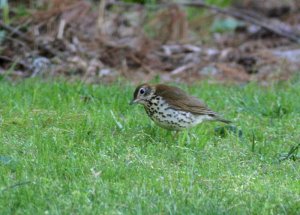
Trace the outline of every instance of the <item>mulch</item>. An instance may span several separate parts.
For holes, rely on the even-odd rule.
[[[257,0],[247,1],[243,4],[233,5],[234,11],[244,11],[247,7],[247,15],[246,20],[239,20],[228,14],[224,14],[204,8],[200,9],[201,15],[189,19],[187,13],[187,6],[176,4],[166,4],[156,5],[152,7],[138,4],[127,4],[117,1],[102,1],[98,3],[82,0],[53,0],[41,6],[28,5],[27,16],[18,16],[18,6],[12,0],[10,13],[11,23],[5,23],[1,19],[0,24],[4,33],[1,37],[0,74],[7,79],[14,80],[38,76],[44,77],[51,76],[62,76],[72,79],[80,79],[90,83],[110,83],[121,77],[132,82],[145,82],[157,79],[163,82],[193,82],[201,80],[208,80],[220,82],[243,83],[254,81],[261,83],[268,83],[272,81],[287,80],[300,70],[300,45],[296,41],[277,33],[277,29],[287,29],[293,33],[295,39],[300,33],[300,5],[297,1],[286,3],[274,0],[273,4],[262,4]],[[238,24],[234,28],[222,30],[212,30],[211,26],[216,22],[228,22]],[[254,17],[263,22],[270,23],[271,28],[267,28],[254,22],[247,22],[247,17]]]

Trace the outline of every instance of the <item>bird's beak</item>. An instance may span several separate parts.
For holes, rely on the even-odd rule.
[[[132,99],[129,104],[131,105],[135,104],[140,100],[136,99]]]

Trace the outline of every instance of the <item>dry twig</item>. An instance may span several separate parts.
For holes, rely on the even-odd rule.
[[[9,32],[18,36],[19,38],[27,43],[36,45],[38,48],[46,52],[51,54],[52,55],[57,56],[61,56],[61,53],[58,51],[52,48],[46,46],[40,43],[38,43],[25,35],[25,34],[20,31],[19,30],[8,25],[7,25],[0,20],[0,27],[1,27],[5,30]]]
[[[256,13],[243,10],[235,8],[224,9],[211,5],[206,4],[202,1],[194,1],[192,2],[186,2],[176,3],[179,5],[190,7],[195,7],[208,9],[215,12],[231,16],[249,23],[259,26],[280,36],[288,39],[293,42],[300,43],[300,35],[295,32],[292,27],[285,23],[278,20],[272,20],[265,17]],[[136,6],[140,4],[133,3],[115,2],[110,3],[111,4],[115,4],[124,7]],[[168,3],[166,4],[159,4],[155,6],[159,7],[168,7],[173,4]]]
[[[181,2],[182,5],[196,7],[206,8],[216,12],[235,17],[235,18],[243,20],[246,22],[259,26],[274,33],[278,35],[286,38],[293,42],[300,43],[300,35],[293,31],[292,27],[287,24],[282,22],[278,20],[274,21],[267,18],[261,15],[259,15],[253,12],[249,12],[244,10],[238,9],[222,9],[215,6],[210,5],[206,4],[201,1],[196,1],[198,2],[182,3]]]

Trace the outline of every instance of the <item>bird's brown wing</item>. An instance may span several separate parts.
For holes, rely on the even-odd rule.
[[[189,95],[179,88],[172,86],[168,86],[160,84],[156,86],[156,95],[163,97],[170,106],[175,109],[190,112],[197,115],[208,115],[216,119],[217,120],[222,121],[226,123],[230,122],[229,121],[222,118],[215,112],[209,109],[206,104],[197,98]]]

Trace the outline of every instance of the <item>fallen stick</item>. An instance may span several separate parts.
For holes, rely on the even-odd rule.
[[[150,74],[154,72],[150,69],[152,68],[150,68],[143,63],[142,61],[132,54],[131,53],[130,57],[132,60],[138,64],[143,68]]]
[[[196,65],[193,63],[188,63],[190,64],[186,64],[181,66],[177,68],[170,72],[172,73],[169,74],[173,75],[176,75],[181,73],[187,70],[188,69],[190,69],[194,67]]]
[[[52,48],[50,48],[40,43],[38,43],[25,35],[25,34],[20,31],[19,30],[12,27],[8,25],[7,25],[0,20],[0,27],[1,27],[5,30],[11,32],[9,33],[14,34],[18,36],[19,38],[27,43],[33,44],[37,46],[40,49],[44,51],[53,55],[54,56],[62,56],[62,54],[58,51]]]
[[[27,69],[31,69],[29,68],[31,67],[22,62],[18,60],[15,60],[9,57],[0,55],[0,60],[3,61],[7,61],[13,63],[15,62],[16,63],[20,65],[21,66],[22,66]]]
[[[278,20],[277,19],[275,25],[273,21],[261,15],[259,15],[253,12],[251,14],[248,12],[243,10],[233,9],[225,9],[219,8],[215,6],[209,5],[202,2],[192,2],[190,3],[181,3],[181,5],[188,6],[206,8],[216,12],[231,16],[236,18],[261,27],[274,33],[278,35],[286,38],[293,42],[300,43],[300,35],[299,35],[292,30],[292,27]]]
[[[219,13],[234,17],[236,18],[263,28],[280,36],[288,39],[293,42],[300,43],[300,35],[293,30],[291,26],[279,20],[272,20],[265,17],[261,15],[256,14],[256,13],[238,9],[234,8],[228,9],[219,8],[219,7],[207,4],[201,1],[194,2],[185,2],[175,3],[169,4],[171,3],[152,5],[146,7],[158,7],[156,8],[167,7],[174,4],[181,5],[187,7],[194,7],[203,8]],[[129,7],[136,6],[142,7],[143,5],[135,3],[117,2],[107,3],[107,5],[117,5],[123,7]]]

